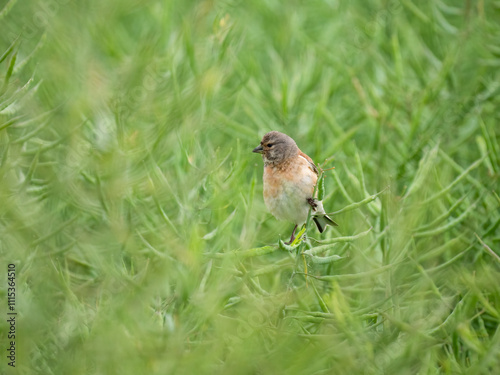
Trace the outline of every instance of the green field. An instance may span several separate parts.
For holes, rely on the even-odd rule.
[[[292,1],[88,0],[0,0],[0,370],[1,374],[287,374],[500,374],[500,1],[324,0]],[[293,249],[279,244],[289,236],[294,224],[277,221],[266,209],[262,195],[262,159],[251,152],[270,129],[286,133],[325,170],[324,207],[340,225],[321,234],[308,224],[306,238]],[[15,333],[8,321],[9,263],[15,270]],[[10,332],[15,334],[15,369],[9,364]]]

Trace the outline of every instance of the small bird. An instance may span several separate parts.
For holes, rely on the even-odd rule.
[[[324,231],[327,225],[338,226],[325,212],[322,203],[313,197],[314,190],[318,177],[318,170],[311,158],[300,150],[293,139],[287,135],[276,131],[272,131],[264,135],[260,144],[252,152],[261,154],[264,162],[263,187],[263,193],[265,204],[275,218],[295,223],[290,240],[287,244],[293,243],[295,236],[295,232],[298,226],[304,224],[307,219],[309,208],[312,207],[312,217],[320,233]]]

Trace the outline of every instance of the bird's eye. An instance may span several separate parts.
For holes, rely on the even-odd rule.
[[[270,147],[274,146],[273,145],[272,143],[269,143],[265,146]]]

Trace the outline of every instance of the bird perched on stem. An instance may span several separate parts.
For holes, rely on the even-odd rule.
[[[261,154],[264,162],[263,189],[264,201],[270,212],[279,220],[292,221],[295,225],[288,245],[295,239],[295,232],[298,226],[306,222],[310,208],[312,208],[312,217],[320,233],[324,231],[327,225],[338,226],[325,212],[322,202],[313,197],[314,189],[318,179],[318,170],[311,158],[300,150],[293,139],[287,135],[276,131],[272,131],[264,135],[260,144],[252,152]]]

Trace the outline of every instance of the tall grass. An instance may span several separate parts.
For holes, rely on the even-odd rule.
[[[0,371],[15,374],[311,373],[361,374],[488,374],[500,372],[500,194],[499,187],[500,157],[500,3],[496,1],[435,2],[389,1],[174,1],[12,1],[0,1],[0,207],[1,311],[7,311],[7,263],[17,267],[17,365],[13,370],[2,355]],[[308,225],[305,239],[293,248],[279,242],[289,235],[293,224],[276,221],[267,211],[262,200],[262,161],[251,151],[269,129],[286,132],[325,170],[325,205],[340,225],[320,235]],[[1,317],[2,350],[7,347],[7,321]]]

